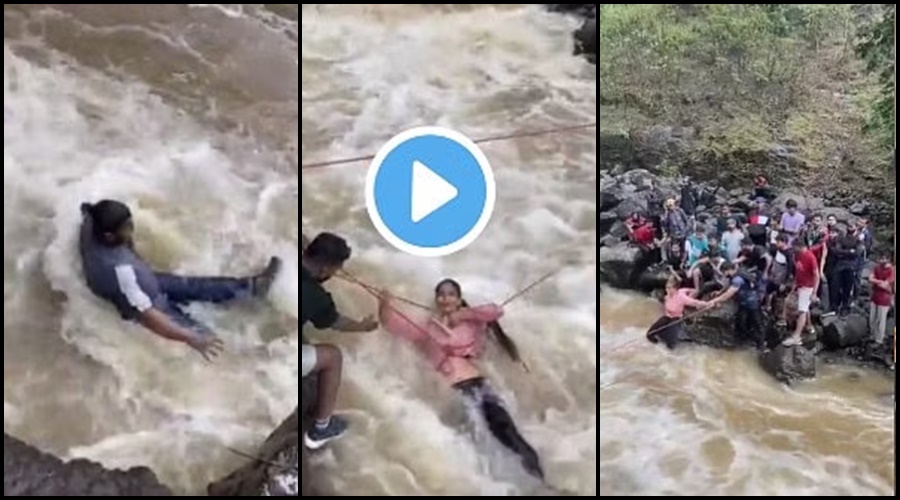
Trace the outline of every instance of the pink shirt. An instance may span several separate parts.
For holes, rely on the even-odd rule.
[[[479,357],[483,352],[488,323],[496,321],[502,317],[503,309],[499,306],[492,304],[461,309],[453,315],[454,324],[446,325],[433,316],[416,316],[398,312],[396,303],[392,303],[387,307],[381,307],[380,318],[383,329],[413,343],[440,372],[452,379],[456,379],[453,358],[467,359]]]
[[[690,296],[694,289],[683,288],[678,290],[674,295],[667,295],[664,302],[665,311],[665,315],[670,318],[680,318],[683,316],[685,307],[689,306],[697,308],[703,307],[707,304]]]

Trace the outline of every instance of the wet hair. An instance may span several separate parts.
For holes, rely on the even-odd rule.
[[[737,269],[737,265],[731,262],[723,262],[720,268],[720,271],[725,272],[735,270]]]
[[[318,264],[328,266],[337,266],[341,265],[349,259],[351,255],[351,248],[344,239],[332,233],[324,232],[316,236],[309,244],[303,252],[303,257]]]
[[[801,248],[805,248],[807,246],[805,240],[804,242],[804,238],[799,238],[799,237],[794,239],[792,244],[794,248],[801,249]]]
[[[508,336],[498,321],[493,321],[487,324],[488,331],[492,334],[494,338],[501,347],[513,361],[518,362],[522,361],[518,348],[514,341]],[[460,299],[462,308],[470,308],[469,304],[463,299],[461,286],[457,281],[448,278],[440,281],[435,288],[435,296],[439,293],[440,289],[445,285],[451,286],[456,292]]]
[[[755,244],[753,240],[749,238],[744,238],[741,243],[743,247],[744,246],[755,246]]]
[[[96,238],[100,239],[109,234],[117,233],[123,226],[132,219],[132,214],[128,206],[121,202],[113,200],[103,200],[95,204],[85,203],[81,205],[81,212],[90,218],[93,225],[93,233]]]
[[[796,200],[792,199],[789,199],[786,203],[786,207],[789,208],[797,208],[798,205]]]
[[[786,234],[779,234],[776,241],[780,243],[789,244],[790,242],[790,237]]]

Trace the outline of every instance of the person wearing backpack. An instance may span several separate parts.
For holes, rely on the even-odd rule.
[[[761,291],[759,289],[757,280],[748,274],[740,272],[738,266],[731,262],[724,262],[720,268],[729,281],[729,288],[719,296],[711,301],[712,306],[735,298],[737,306],[736,323],[736,331],[748,335],[755,343],[758,350],[765,351],[767,347],[765,341],[765,332],[763,326]]]

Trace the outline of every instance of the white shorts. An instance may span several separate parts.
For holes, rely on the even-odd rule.
[[[301,378],[305,377],[313,371],[317,363],[316,347],[312,345],[302,345],[302,369]]]
[[[798,302],[797,306],[798,312],[803,313],[808,313],[810,310],[811,301],[812,301],[813,288],[800,288],[797,290],[798,296]]]

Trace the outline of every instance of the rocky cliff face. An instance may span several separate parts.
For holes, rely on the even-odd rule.
[[[171,491],[160,483],[151,469],[140,467],[124,471],[107,469],[96,463],[85,460],[76,460],[66,463],[54,456],[42,452],[11,436],[4,434],[4,496],[172,496]]]

